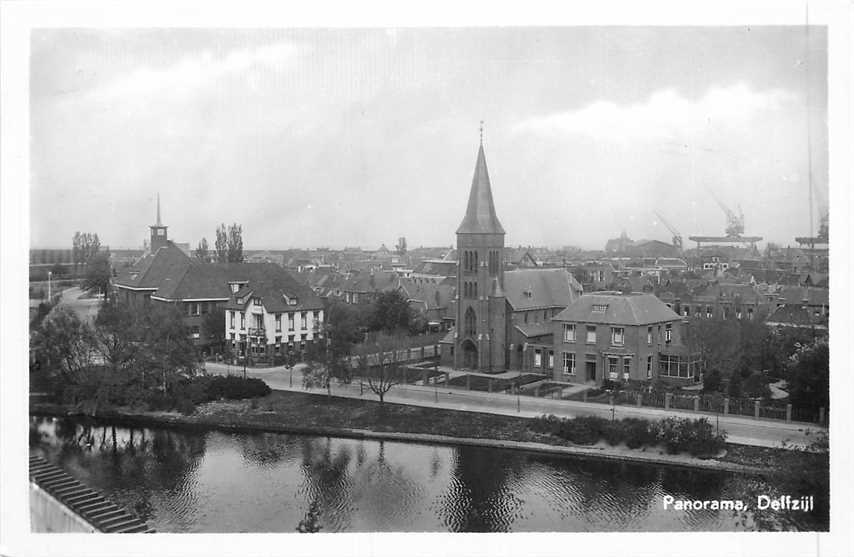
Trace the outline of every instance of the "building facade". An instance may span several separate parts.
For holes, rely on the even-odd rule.
[[[694,382],[702,376],[699,359],[692,355],[685,341],[682,319],[652,294],[625,294],[613,292],[585,294],[553,318],[554,360],[553,378],[562,381],[602,384],[605,380],[616,381],[645,381],[657,378],[677,382]]]

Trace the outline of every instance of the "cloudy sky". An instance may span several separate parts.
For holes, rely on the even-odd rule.
[[[246,248],[272,248],[393,244],[403,234],[411,245],[451,245],[464,212],[476,156],[479,120],[485,120],[484,142],[496,206],[510,244],[599,247],[624,229],[630,237],[669,240],[671,235],[652,212],[658,210],[685,235],[722,235],[726,220],[711,192],[745,215],[747,233],[785,244],[809,232],[808,193],[811,176],[818,214],[827,203],[827,76],[826,31],[820,27],[568,27],[551,29],[533,28],[350,30],[36,30],[31,39],[31,242],[34,247],[66,247],[75,230],[97,232],[104,243],[116,247],[140,247],[154,218],[157,191],[171,239],[195,245],[204,235],[210,242],[218,222],[242,223]]]

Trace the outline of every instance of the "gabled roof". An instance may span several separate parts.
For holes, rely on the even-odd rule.
[[[457,230],[457,234],[504,234],[505,232],[499,221],[495,210],[483,147],[482,143],[479,148],[466,214],[462,222]]]
[[[644,325],[675,321],[682,319],[653,294],[606,294],[595,293],[583,295],[552,319],[556,321],[562,321],[597,324],[632,325]]]
[[[780,300],[787,304],[796,305],[801,305],[805,302],[808,305],[829,305],[829,289],[816,287],[787,286],[781,289],[779,296]]]
[[[563,269],[522,269],[504,272],[504,293],[507,300],[515,311],[539,308],[556,307],[566,307],[580,296],[582,290],[581,286],[571,273]]]
[[[159,248],[155,253],[146,255],[134,265],[122,271],[120,275],[114,279],[114,284],[120,287],[160,289],[164,282],[178,280],[195,262],[170,241],[166,245]]]
[[[791,305],[787,304],[777,308],[770,314],[766,320],[767,324],[773,326],[796,327],[814,327],[822,329],[827,327],[828,323],[828,319],[826,315],[822,315],[816,316],[814,311],[799,305]]]

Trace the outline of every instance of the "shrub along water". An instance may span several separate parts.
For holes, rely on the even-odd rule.
[[[531,422],[531,429],[537,432],[550,434],[579,445],[591,445],[602,439],[613,445],[624,443],[632,449],[661,444],[671,454],[685,452],[698,457],[707,457],[715,455],[725,446],[726,432],[716,433],[707,419],[668,418],[656,422],[633,418],[612,421],[598,417],[581,417],[569,419],[549,415],[536,418]]]

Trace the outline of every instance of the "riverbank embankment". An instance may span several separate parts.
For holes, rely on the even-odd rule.
[[[530,418],[461,411],[331,397],[322,394],[274,391],[270,395],[256,399],[236,401],[217,401],[199,405],[194,414],[186,415],[175,412],[143,411],[123,408],[100,413],[95,417],[120,425],[139,427],[163,426],[186,429],[286,433],[438,444],[476,446],[579,458],[592,458],[755,474],[766,474],[803,464],[802,459],[820,459],[822,455],[787,450],[728,445],[725,453],[715,458],[703,459],[686,454],[669,454],[661,447],[628,448],[624,445],[611,446],[602,441],[592,445],[576,445],[554,436],[532,431]],[[82,415],[71,407],[47,403],[31,404],[31,414],[62,416]]]

